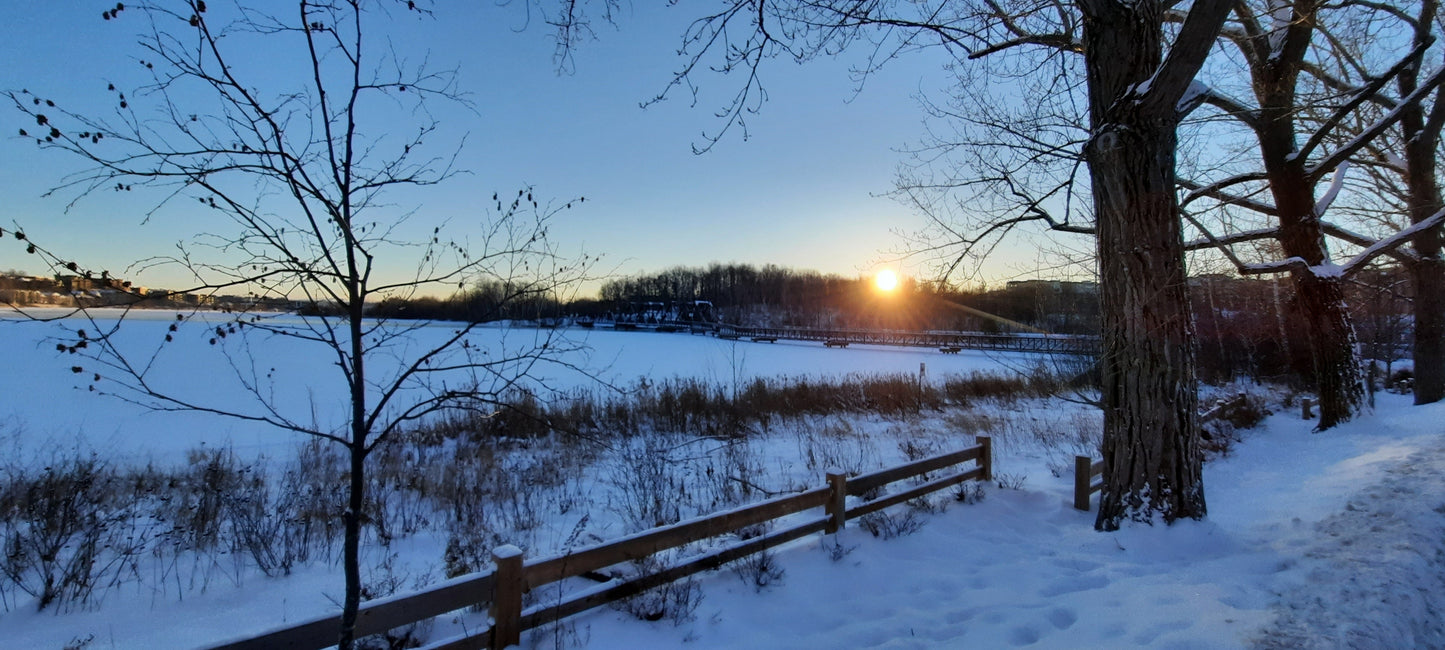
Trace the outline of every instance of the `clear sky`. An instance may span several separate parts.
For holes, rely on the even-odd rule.
[[[615,26],[597,25],[598,39],[581,45],[572,74],[558,75],[549,31],[522,3],[440,3],[435,21],[410,22],[391,35],[396,48],[460,70],[462,88],[471,93],[478,112],[447,115],[448,127],[468,133],[460,165],[471,173],[426,192],[419,213],[466,214],[499,191],[504,195],[530,184],[540,195],[563,199],[585,196],[588,202],[562,216],[552,232],[563,245],[605,255],[604,266],[626,274],[713,262],[769,263],[850,275],[869,272],[901,242],[891,231],[917,229],[922,221],[893,200],[875,195],[890,191],[901,148],[919,140],[923,117],[914,97],[944,84],[942,52],[922,52],[891,64],[855,94],[847,59],[827,59],[799,66],[787,60],[771,61],[764,72],[769,101],[749,122],[750,139],[731,134],[709,153],[695,156],[689,147],[722,125],[713,113],[742,80],[706,73],[697,78],[704,92],[696,107],[685,93],[643,110],[638,104],[661,90],[680,63],[676,53],[684,25],[695,8],[625,7]],[[31,140],[16,136],[21,116],[10,108],[0,152],[0,228],[17,221],[37,239],[97,267],[118,269],[135,259],[166,252],[198,227],[183,220],[142,223],[143,198],[102,192],[66,211],[64,199],[41,199],[42,192],[78,166],[78,161],[58,152],[38,152]],[[21,89],[75,101],[111,81],[124,88],[141,56],[133,36],[144,24],[138,15],[107,23],[99,15],[114,2],[12,3],[0,28],[0,89]],[[12,241],[0,246],[0,267],[42,272]],[[1012,276],[1022,260],[1000,259],[993,277]],[[166,286],[169,277],[142,276],[151,286]]]

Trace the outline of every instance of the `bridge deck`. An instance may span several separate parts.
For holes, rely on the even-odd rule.
[[[973,332],[921,331],[839,329],[746,327],[725,325],[718,328],[719,335],[755,339],[793,340],[882,345],[1008,351],[1059,354],[1085,354],[1094,352],[1098,346],[1097,337],[1068,335],[992,334]]]

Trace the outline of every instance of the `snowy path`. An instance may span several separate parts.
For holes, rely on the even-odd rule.
[[[1311,423],[1282,415],[1269,419],[1264,430],[1251,432],[1233,456],[1212,462],[1205,470],[1212,514],[1209,520],[1102,534],[1092,531],[1093,514],[1071,509],[1069,477],[1055,478],[1016,458],[1007,471],[1027,471],[1029,479],[1023,490],[994,489],[977,505],[951,504],[945,513],[928,516],[921,531],[894,540],[879,540],[854,527],[842,539],[855,550],[836,563],[815,539],[778,553],[783,582],[758,592],[727,571],[705,578],[696,617],[681,624],[643,623],[606,609],[579,618],[564,635],[590,649],[651,647],[760,648],[1150,647],[1154,648],[1445,647],[1438,612],[1445,612],[1445,440],[1445,406],[1411,407],[1402,397],[1382,396],[1381,412],[1322,435],[1310,433]],[[555,639],[538,633],[529,640],[535,647],[551,647]]]
[[[1384,479],[1353,496],[1342,511],[1319,523],[1295,570],[1304,580],[1282,595],[1277,622],[1263,630],[1261,646],[1274,648],[1383,647],[1445,647],[1445,531],[1445,443],[1419,451],[1384,472]]]

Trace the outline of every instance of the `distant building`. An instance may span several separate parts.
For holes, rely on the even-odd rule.
[[[1029,279],[1031,280],[1015,280],[1007,282],[1006,287],[1009,290],[1035,288],[1041,288],[1049,290],[1055,293],[1062,293],[1067,290],[1074,293],[1097,293],[1099,285],[1095,282],[1068,281],[1056,280]]]
[[[89,278],[76,275],[57,275],[56,280],[60,285],[64,292],[71,293],[88,291],[95,288],[95,283]]]

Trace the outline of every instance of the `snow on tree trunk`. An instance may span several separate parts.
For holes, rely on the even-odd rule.
[[[1317,430],[1325,430],[1352,418],[1364,404],[1363,380],[1353,324],[1344,298],[1343,277],[1315,272],[1329,261],[1321,221],[1314,208],[1313,185],[1306,177],[1302,164],[1283,153],[1292,149],[1292,129],[1280,129],[1278,147],[1272,147],[1266,139],[1265,162],[1281,225],[1279,240],[1285,256],[1304,260],[1312,269],[1292,272],[1297,302],[1304,324],[1321,412]]]
[[[1279,220],[1279,242],[1285,257],[1301,259],[1313,269],[1292,272],[1298,304],[1303,317],[1322,412],[1317,430],[1325,430],[1352,418],[1364,404],[1363,382],[1353,325],[1345,302],[1341,276],[1317,273],[1317,267],[1328,267],[1329,257],[1320,215],[1314,193],[1316,181],[1306,168],[1308,162],[1300,155],[1296,139],[1298,104],[1297,81],[1314,32],[1310,25],[1315,5],[1295,5],[1295,9],[1306,11],[1289,24],[1290,36],[1282,40],[1277,55],[1251,65],[1252,80],[1259,106],[1258,135],[1263,163]]]
[[[1104,481],[1096,529],[1116,530],[1124,520],[1147,521],[1204,517],[1205,511],[1196,409],[1197,400],[1192,335],[1180,223],[1175,192],[1176,112],[1141,111],[1137,102],[1119,101],[1152,76],[1162,61],[1161,6],[1150,2],[1128,4],[1106,0],[1080,3],[1085,17],[1085,56],[1090,85],[1091,119],[1095,135],[1087,150],[1094,197],[1100,279],[1103,354],[1101,360],[1104,415]]]
[[[1352,418],[1364,404],[1365,396],[1356,336],[1344,297],[1343,278],[1320,275],[1305,272],[1296,275],[1297,300],[1307,321],[1306,331],[1311,349],[1320,407],[1320,417],[1316,430],[1323,431]]]

